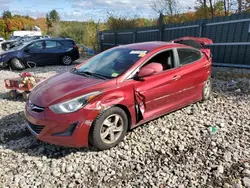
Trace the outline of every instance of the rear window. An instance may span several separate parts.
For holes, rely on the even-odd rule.
[[[75,45],[74,41],[70,40],[64,40],[63,43],[65,46],[74,46]]]
[[[187,49],[177,49],[180,63],[180,65],[185,65],[196,61],[200,59],[201,57],[201,52],[197,50]]]
[[[52,48],[54,48],[62,46],[61,43],[54,41],[46,41],[46,47],[47,49]]]

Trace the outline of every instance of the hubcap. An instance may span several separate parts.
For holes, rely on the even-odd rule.
[[[63,59],[63,63],[66,64],[66,65],[71,63],[71,57],[67,56],[64,56]]]
[[[204,95],[206,98],[209,97],[211,90],[211,81],[209,80],[207,80],[204,88]]]
[[[18,59],[14,59],[14,64],[17,66],[15,67],[22,68],[22,64],[21,63]]]
[[[104,143],[111,144],[116,142],[120,137],[124,129],[124,124],[123,120],[121,116],[116,114],[112,114],[114,115],[111,115],[105,119],[101,127],[100,134],[101,138]]]

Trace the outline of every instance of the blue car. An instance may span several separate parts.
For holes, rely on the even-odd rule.
[[[75,43],[72,39],[58,38],[52,38],[48,39],[42,39],[29,42],[19,46],[17,46],[8,51],[4,52],[0,54],[0,68],[5,68],[10,66],[14,70],[22,70],[31,66],[34,66],[34,64],[37,66],[57,64],[70,65],[74,61],[79,58],[79,53],[78,48]]]

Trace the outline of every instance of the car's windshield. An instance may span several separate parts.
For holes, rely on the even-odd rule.
[[[78,68],[75,72],[80,74],[86,72],[95,74],[100,75],[107,78],[114,78],[120,75],[130,68],[133,65],[142,57],[147,53],[147,51],[141,50],[136,50],[125,48],[114,48],[116,49],[109,50],[99,54],[89,60],[84,64]]]
[[[30,42],[28,43],[21,43],[21,44],[16,46],[10,49],[13,50],[20,50],[27,46],[29,43],[32,43]]]

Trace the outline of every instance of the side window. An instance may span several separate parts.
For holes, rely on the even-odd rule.
[[[169,51],[165,51],[160,53],[156,55],[147,62],[146,64],[148,64],[152,62],[158,63],[162,64],[163,70],[163,71],[166,70],[170,69],[175,67],[174,60],[173,51],[171,50],[167,50]]]
[[[177,49],[180,63],[180,65],[185,65],[196,61],[200,59],[201,57],[201,53],[199,51],[190,49]]]
[[[31,50],[39,50],[43,49],[43,41],[39,41],[41,42],[36,42],[30,45],[29,48]]]
[[[59,47],[64,46],[59,42],[57,42],[57,47]]]
[[[46,44],[46,49],[55,48],[57,47],[57,42],[55,41],[47,41],[45,42]]]

